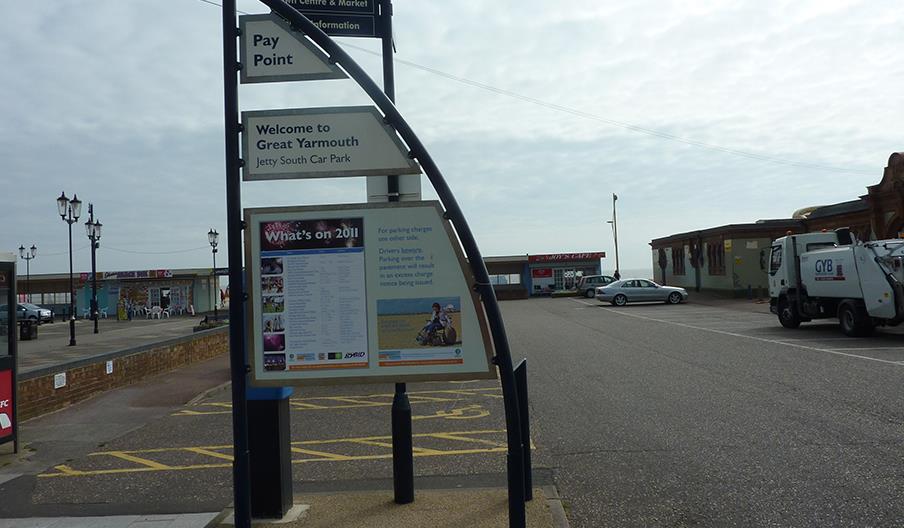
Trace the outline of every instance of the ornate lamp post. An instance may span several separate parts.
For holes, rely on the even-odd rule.
[[[212,227],[208,233],[208,241],[212,248],[213,264],[213,289],[215,290],[214,295],[214,313],[215,321],[218,321],[218,314],[219,292],[216,270],[216,257],[219,233],[215,230]]]
[[[93,204],[89,203],[88,207],[89,219],[85,224],[87,236],[91,242],[92,285],[92,292],[91,311],[93,322],[93,333],[99,333],[98,326],[97,284],[96,259],[96,250],[99,246],[99,240],[101,236],[101,232],[102,224],[94,218],[93,209]]]
[[[82,203],[75,194],[71,200],[63,192],[57,200],[58,211],[63,221],[69,224],[69,284],[70,306],[70,337],[69,346],[76,346],[75,333],[75,297],[73,275],[72,225],[79,219]]]
[[[30,279],[30,262],[36,255],[36,246],[32,245],[29,249],[22,246],[19,247],[19,254],[22,259],[26,260],[26,296],[27,302],[31,302]]]

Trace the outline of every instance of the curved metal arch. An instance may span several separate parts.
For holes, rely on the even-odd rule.
[[[509,487],[509,506],[510,526],[524,526],[524,487],[523,458],[521,443],[519,407],[512,358],[500,310],[485,264],[474,237],[454,196],[440,170],[425,147],[389,98],[370,77],[340,46],[302,14],[281,0],[259,0],[289,22],[293,28],[303,32],[329,55],[331,61],[338,63],[366,93],[382,112],[386,120],[400,135],[411,150],[410,156],[418,160],[446,210],[446,215],[458,234],[476,281],[475,289],[481,296],[486,310],[495,350],[495,362],[499,370],[504,400],[508,446],[507,467],[510,481],[523,484]]]

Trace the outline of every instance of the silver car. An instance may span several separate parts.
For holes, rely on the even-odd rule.
[[[687,291],[683,288],[677,287],[663,286],[646,279],[623,279],[596,289],[596,298],[600,301],[609,302],[614,305],[622,306],[630,302],[665,302],[673,305],[688,299]]]

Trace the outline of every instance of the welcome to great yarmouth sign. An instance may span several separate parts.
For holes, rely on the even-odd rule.
[[[408,156],[408,152],[393,128],[387,125],[376,108],[368,106],[338,107],[249,111],[242,113],[243,135],[243,177],[245,181],[354,176],[372,176],[421,173],[420,166]]]

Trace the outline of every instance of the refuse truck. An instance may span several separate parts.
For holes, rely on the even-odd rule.
[[[871,334],[876,326],[894,326],[904,321],[904,240],[858,241],[847,227],[836,230],[801,234],[789,234],[774,241],[771,247],[769,273],[770,311],[777,315],[781,325],[787,328],[797,328],[801,323],[817,319],[837,318],[844,333],[849,336],[866,336]]]

